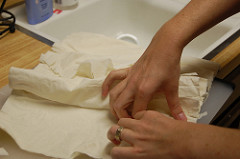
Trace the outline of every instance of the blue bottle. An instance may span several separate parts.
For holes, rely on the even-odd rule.
[[[33,24],[32,25],[40,23],[46,20],[52,16],[53,14],[53,4],[52,0],[25,0],[26,4],[27,17],[29,24]]]

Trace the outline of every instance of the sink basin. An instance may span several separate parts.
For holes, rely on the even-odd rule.
[[[36,25],[31,25],[27,23],[25,8],[25,4],[9,10],[15,14],[17,19],[16,24],[21,27],[50,40],[54,42],[64,39],[68,35],[72,33],[81,31],[99,33],[112,37],[132,42],[137,44],[144,48],[146,48],[154,35],[161,26],[185,6],[190,0],[111,0],[79,0],[79,6],[73,10],[64,10],[59,14],[55,13],[51,18],[44,22]],[[183,54],[192,56],[202,58],[234,33],[240,28],[240,21],[239,14],[236,14],[201,35],[195,39],[184,49]]]

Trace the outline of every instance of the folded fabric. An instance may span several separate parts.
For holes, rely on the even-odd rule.
[[[113,146],[107,139],[106,135],[108,130],[115,121],[109,111],[109,97],[103,99],[101,96],[101,87],[104,80],[109,72],[115,69],[130,67],[143,53],[143,49],[133,44],[96,34],[88,33],[77,33],[54,45],[52,50],[41,56],[39,65],[32,70],[21,69],[17,68],[11,68],[9,76],[10,85],[14,90],[0,112],[0,128],[4,130],[11,135],[22,149],[32,152],[44,154],[44,155],[59,158],[73,158],[78,155],[83,155],[82,158],[89,156],[93,158],[109,158],[109,150]],[[200,115],[201,106],[208,95],[212,80],[218,68],[217,64],[205,60],[194,58],[184,57],[181,63],[181,74],[179,82],[179,91],[180,103],[190,122],[196,122]],[[165,97],[161,94],[156,94],[150,103],[148,109],[156,110],[171,117]]]
[[[0,147],[0,156],[8,156],[8,152],[3,148]]]

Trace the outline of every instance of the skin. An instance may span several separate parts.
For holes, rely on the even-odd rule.
[[[110,73],[105,80],[102,87],[102,95],[105,97],[110,92],[110,104],[112,112],[116,117],[116,118],[129,117],[139,111],[146,110],[148,104],[156,92],[163,92],[166,96],[169,107],[174,118],[181,120],[187,120],[179,104],[178,89],[178,84],[180,69],[179,64],[183,48],[193,39],[200,34],[211,27],[240,10],[240,1],[238,0],[192,0],[189,4],[174,17],[161,27],[160,29],[153,38],[149,46],[137,62],[132,67],[122,70],[117,70]],[[110,85],[116,80],[123,80],[120,82],[110,91]],[[130,115],[128,111],[131,111]]]
[[[120,137],[131,146],[127,147],[119,146],[114,147],[111,152],[112,159],[154,159],[165,158],[163,159],[188,158],[201,159],[212,158],[223,159],[240,158],[240,131],[236,130],[201,124],[195,124],[169,118],[155,111],[142,111],[135,114],[134,119],[126,118],[121,118],[118,123],[118,125],[114,125],[108,132],[108,137],[114,144],[120,144],[114,138],[117,129],[119,125],[124,127]]]
[[[154,159],[155,158],[240,158],[239,144],[240,138],[239,131],[207,125],[194,124],[185,122],[186,118],[179,104],[178,89],[178,84],[180,68],[179,64],[183,48],[193,39],[203,32],[230,16],[240,11],[240,0],[192,0],[188,5],[175,16],[160,28],[153,38],[149,46],[137,62],[132,67],[111,72],[105,80],[102,87],[102,95],[104,97],[110,94],[110,105],[112,113],[119,120],[118,125],[115,125],[109,130],[108,137],[113,143],[118,144],[114,139],[115,132],[119,125],[125,127],[120,137],[131,146],[114,147],[111,154],[114,159],[121,158],[127,159],[130,158],[139,158],[143,159],[148,158]],[[165,94],[169,107],[174,118],[179,120],[170,119],[157,112],[145,111],[149,102],[157,91]],[[111,85],[116,80],[122,80],[115,87],[110,90]]]

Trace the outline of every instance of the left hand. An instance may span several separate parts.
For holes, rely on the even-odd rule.
[[[134,117],[136,119],[126,118],[121,118],[117,125],[112,126],[108,133],[108,138],[116,145],[121,144],[115,140],[115,134],[118,127],[121,126],[124,128],[121,134],[121,139],[131,145],[127,147],[121,146],[117,146],[113,148],[111,154],[113,159],[132,159],[137,158],[146,159],[173,158],[186,157],[182,155],[186,155],[188,144],[188,137],[190,133],[189,129],[185,129],[186,124],[191,124],[186,122],[182,121],[175,120],[167,117],[160,113],[153,111],[141,111],[135,114]]]
[[[240,137],[240,131],[236,129],[223,128],[211,125],[190,123],[178,120],[175,120],[167,117],[162,114],[155,111],[141,111],[133,115],[135,119],[127,118],[121,118],[117,125],[112,126],[108,132],[108,138],[117,145],[121,144],[115,140],[115,133],[119,126],[124,127],[120,135],[121,139],[129,144],[129,146],[117,146],[112,149],[111,155],[113,159],[177,159],[182,158],[207,159],[205,158],[223,159],[227,158],[232,159],[240,158],[240,143],[239,145]]]

